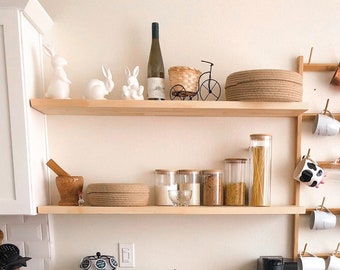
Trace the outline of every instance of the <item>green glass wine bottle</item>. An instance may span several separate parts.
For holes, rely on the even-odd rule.
[[[160,47],[159,38],[159,24],[156,22],[152,22],[152,40],[150,53],[148,63],[147,78],[148,100],[165,100],[164,85],[164,65]]]

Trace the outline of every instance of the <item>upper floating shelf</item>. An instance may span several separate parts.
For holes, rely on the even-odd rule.
[[[49,115],[81,115],[122,116],[183,116],[218,117],[233,116],[256,117],[296,117],[308,110],[308,104],[303,102],[249,102],[227,101],[172,101],[168,100],[164,101],[155,101],[145,100],[141,101],[131,100],[97,100],[75,99],[30,99],[31,107],[44,114]]]
[[[122,215],[126,214],[133,215],[141,214],[146,215],[150,214],[151,215],[254,215],[261,214],[259,215],[267,214],[272,215],[279,214],[277,215],[288,214],[305,214],[306,209],[304,207],[291,205],[283,206],[257,207],[241,206],[220,206],[216,207],[208,206],[192,206],[184,207],[162,206],[129,207],[105,207],[83,206],[59,206],[52,205],[48,206],[38,206],[38,214],[120,214]]]

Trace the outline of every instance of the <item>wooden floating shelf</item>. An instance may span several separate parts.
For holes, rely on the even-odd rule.
[[[134,207],[105,207],[83,206],[38,206],[38,214],[111,214],[136,215],[140,214],[145,215],[196,215],[233,215],[272,214],[305,214],[305,208],[301,206],[287,205],[289,206],[254,207],[244,206],[231,207],[233,206],[215,206],[217,207],[201,206],[175,207],[171,206],[156,206]]]
[[[118,116],[197,116],[204,117],[239,116],[254,117],[258,116],[273,117],[295,117],[308,110],[308,104],[301,102],[249,102],[227,101],[172,101],[168,100],[162,101],[155,101],[145,100],[141,101],[131,100],[96,100],[74,99],[30,99],[31,107],[44,114],[49,115],[99,115],[103,116],[107,115]]]

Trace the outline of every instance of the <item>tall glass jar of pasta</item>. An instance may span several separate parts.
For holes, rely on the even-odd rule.
[[[272,136],[267,134],[251,134],[250,137],[251,141],[249,151],[250,149],[250,177],[251,181],[249,191],[249,206],[270,206],[271,202],[271,178],[272,156]]]

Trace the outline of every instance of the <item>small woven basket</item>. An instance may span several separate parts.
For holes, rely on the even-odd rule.
[[[168,75],[169,73],[170,89],[171,89],[175,92],[183,91],[184,90],[188,93],[196,93],[197,91],[198,85],[198,81],[201,74],[202,73],[198,70],[194,68],[182,66],[174,66],[168,69]]]
[[[94,184],[89,184],[86,190],[86,199],[90,205],[95,206],[144,206],[148,205],[149,195],[149,187],[143,184],[139,184],[127,183],[129,184],[121,183],[96,183]]]

